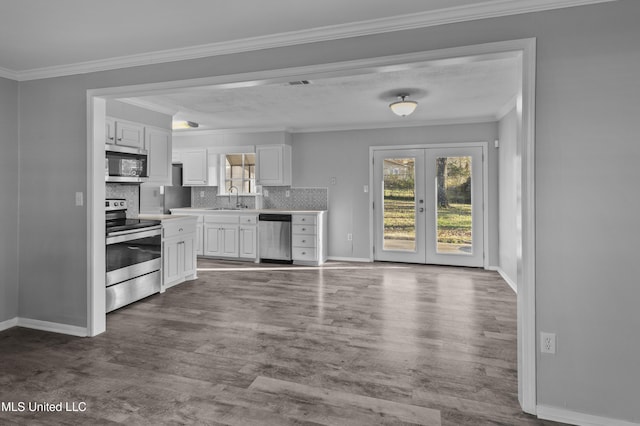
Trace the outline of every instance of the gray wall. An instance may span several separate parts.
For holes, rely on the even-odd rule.
[[[517,177],[520,169],[517,164],[518,158],[517,153],[523,151],[516,145],[521,144],[517,113],[515,107],[499,121],[499,138],[500,146],[498,151],[499,185],[499,258],[498,265],[513,285],[517,285],[517,256],[518,232],[516,220],[517,214]]]
[[[18,82],[0,78],[0,201],[0,244],[0,322],[18,317],[18,208],[19,186],[19,145],[18,122]]]
[[[640,146],[638,142],[640,109],[640,86],[637,81],[640,58],[638,47],[640,4],[637,0],[620,1],[553,11],[445,25],[435,27],[157,65],[20,83],[21,156],[20,185],[20,309],[23,316],[78,325],[86,324],[86,291],[87,233],[85,208],[59,204],[73,199],[73,193],[86,188],[86,89],[210,76],[340,61],[537,36],[536,207],[536,308],[538,329],[558,333],[558,354],[538,358],[538,403],[585,413],[629,420],[640,419],[637,397],[640,393],[640,339],[636,338],[640,323],[637,248],[638,233],[634,226],[640,206],[638,194]]]
[[[297,187],[329,187],[329,243],[328,252],[331,257],[369,259],[371,243],[369,236],[369,193],[364,193],[364,185],[369,185],[369,146],[428,144],[456,142],[489,142],[489,189],[490,232],[488,236],[490,248],[489,259],[494,259],[497,266],[498,241],[497,154],[492,143],[498,136],[496,123],[378,129],[294,134],[292,147],[293,163],[293,184]],[[353,233],[353,241],[347,241],[347,233]],[[336,185],[331,184],[331,177],[336,177]]]
[[[172,116],[170,115],[152,111],[120,101],[109,99],[106,103],[106,115],[112,117],[135,122],[150,126],[153,126],[168,130],[171,130],[172,126]]]

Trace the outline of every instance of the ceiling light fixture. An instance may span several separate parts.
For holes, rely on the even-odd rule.
[[[172,122],[172,128],[173,130],[182,129],[199,128],[199,124],[195,122],[190,121],[186,121],[182,120],[184,121],[176,121]]]
[[[415,101],[405,100],[410,95],[406,94],[398,95],[399,100],[390,104],[389,106],[392,111],[397,115],[403,117],[407,116],[413,113],[416,108],[418,103]]]

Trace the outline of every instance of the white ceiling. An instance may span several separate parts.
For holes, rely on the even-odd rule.
[[[231,88],[213,86],[194,88],[181,92],[125,99],[130,103],[174,115],[175,119],[194,121],[200,124],[197,132],[209,130],[237,130],[244,131],[285,130],[293,132],[318,130],[393,127],[441,123],[493,121],[507,105],[512,104],[520,88],[519,70],[520,60],[516,55],[504,55],[500,57],[478,57],[426,63],[399,70],[310,80],[309,85],[291,85],[287,83],[250,85]],[[412,115],[402,118],[394,115],[387,106],[394,101],[399,93],[408,93],[410,99],[418,102],[418,107]]]

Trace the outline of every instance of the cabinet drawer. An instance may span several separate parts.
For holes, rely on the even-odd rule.
[[[292,222],[294,225],[297,224],[306,224],[315,225],[316,223],[316,215],[297,215],[297,214],[292,216]]]
[[[240,218],[240,223],[243,224],[257,224],[257,216],[255,215],[241,215]]]
[[[196,229],[196,223],[191,221],[187,222],[183,221],[179,221],[175,222],[170,222],[163,224],[163,232],[164,238],[168,238],[172,237],[191,233],[195,233]]]
[[[312,235],[316,234],[316,229],[317,229],[315,225],[293,225],[292,228],[292,233],[295,234],[299,234]]]
[[[315,235],[294,234],[292,237],[292,246],[295,247],[308,248],[312,248],[316,247],[316,239]]]
[[[239,215],[231,215],[217,214],[212,215],[205,215],[204,220],[205,223],[228,223],[235,224],[239,223]]]
[[[294,247],[292,249],[292,256],[293,260],[308,261],[313,261],[317,260],[316,255],[316,248]]]

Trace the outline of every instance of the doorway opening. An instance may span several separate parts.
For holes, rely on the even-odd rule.
[[[104,157],[105,103],[107,99],[141,96],[202,86],[229,87],[235,85],[282,83],[295,80],[310,80],[342,75],[383,72],[400,67],[410,68],[431,61],[471,60],[486,55],[519,54],[522,61],[522,89],[516,102],[520,133],[522,143],[517,154],[517,184],[518,192],[516,214],[519,232],[517,236],[518,266],[517,271],[519,400],[524,411],[532,414],[536,413],[536,398],[535,277],[534,139],[535,85],[535,39],[524,39],[414,53],[320,65],[219,76],[196,80],[178,81],[101,89],[92,89],[87,92],[88,146],[88,179],[89,183],[88,204],[89,251],[88,262],[88,336],[94,336],[105,331],[106,327],[104,300],[105,287],[104,188]],[[370,228],[374,223],[373,210],[370,210]],[[375,259],[372,243],[370,258]]]

